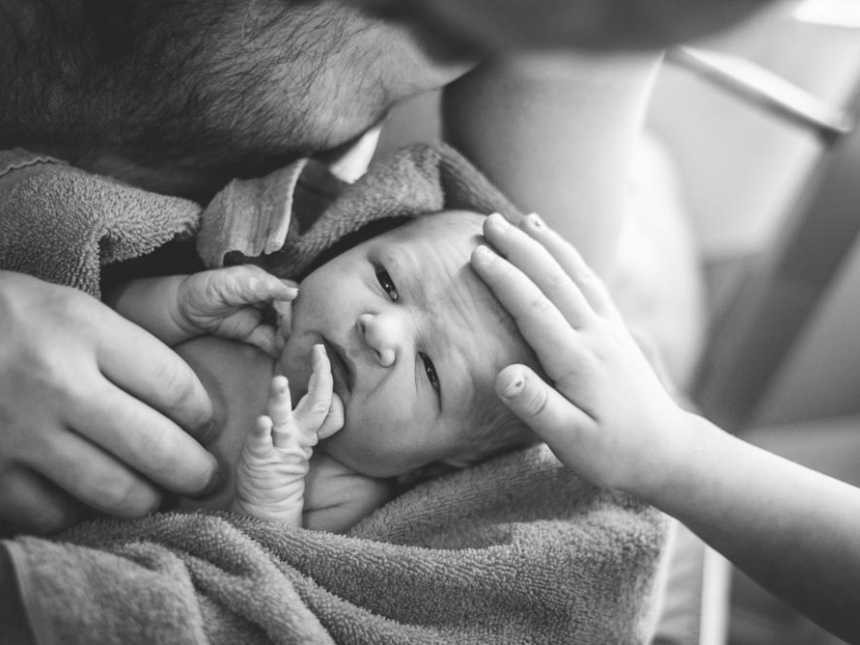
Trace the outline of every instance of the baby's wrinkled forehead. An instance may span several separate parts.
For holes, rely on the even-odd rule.
[[[518,330],[515,321],[471,267],[469,261],[472,251],[483,242],[482,229],[486,216],[470,211],[447,211],[424,216],[405,226],[407,235],[418,235],[438,243],[436,247],[457,256],[452,258],[454,264],[462,263],[459,269],[443,277],[445,284],[424,284],[425,290],[442,292],[442,298],[433,298],[440,309],[437,313],[442,317],[452,309],[459,310],[462,316],[454,316],[458,323],[450,331],[465,332],[479,341],[477,345],[494,344],[493,353],[504,363],[516,361],[530,361],[531,352]],[[427,283],[433,279],[428,275]]]

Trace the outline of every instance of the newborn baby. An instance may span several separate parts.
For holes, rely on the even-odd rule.
[[[533,437],[497,400],[492,387],[498,370],[513,362],[535,363],[511,319],[468,265],[470,254],[480,240],[483,216],[462,210],[423,216],[356,245],[314,270],[295,288],[255,267],[241,266],[190,275],[132,281],[114,296],[115,309],[174,347],[196,371],[216,406],[217,436],[209,447],[230,471],[230,483],[215,498],[185,505],[234,510],[310,528],[344,531],[389,497],[393,479],[437,463],[460,468],[503,450],[529,443]],[[263,323],[259,305],[274,301],[282,319],[277,331]],[[308,461],[317,438],[322,439],[317,455]]]

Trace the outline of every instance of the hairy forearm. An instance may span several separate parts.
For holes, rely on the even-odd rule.
[[[860,603],[860,541],[860,490],[755,447],[725,433],[700,417],[689,415],[689,425],[675,443],[676,453],[660,486],[646,494],[647,500],[681,520],[753,578],[830,630],[852,643],[860,639],[860,620],[855,612]]]

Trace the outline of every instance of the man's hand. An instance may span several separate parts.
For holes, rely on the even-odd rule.
[[[632,337],[603,284],[571,246],[534,216],[525,217],[520,227],[508,223],[497,214],[486,221],[483,234],[501,255],[493,253],[488,247],[479,247],[472,256],[473,266],[516,320],[519,330],[535,352],[549,382],[524,365],[507,366],[497,377],[496,386],[501,399],[554,450],[559,459],[595,483],[637,492],[660,484],[661,464],[672,462],[674,433],[685,424],[686,414],[675,404]]]
[[[208,428],[212,412],[209,397],[190,368],[158,340],[83,292],[46,283],[26,275],[0,271],[0,508],[0,528],[52,533],[74,522],[78,513],[70,497],[108,514],[124,517],[138,517],[155,509],[161,500],[156,485],[178,494],[196,495],[213,483],[217,469],[215,460],[183,428],[202,438]]]
[[[236,471],[237,487],[233,510],[264,519],[301,527],[305,485],[304,478],[308,471],[312,450],[318,440],[332,435],[342,428],[344,421],[342,401],[334,392],[330,363],[321,344],[314,347],[312,375],[306,393],[293,411],[287,379],[283,376],[274,376],[265,415],[258,418],[256,427],[246,438]]]
[[[295,282],[279,279],[254,265],[241,265],[232,267],[201,272],[187,276],[179,284],[174,315],[177,325],[190,334],[201,331],[218,336],[248,343],[277,358],[283,345],[283,337],[271,325],[264,323],[261,306],[271,302],[278,303],[276,308],[279,318],[279,327],[289,330],[291,303],[299,293]]]

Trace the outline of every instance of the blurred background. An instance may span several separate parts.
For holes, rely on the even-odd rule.
[[[687,302],[684,317],[704,317],[702,338],[692,335],[676,373],[700,408],[727,428],[768,449],[852,483],[860,484],[860,256],[855,240],[860,218],[860,134],[854,124],[860,113],[860,3],[850,0],[810,0],[777,3],[750,21],[668,54],[659,76],[637,162],[633,189],[659,229],[676,231],[657,244],[671,244],[680,225],[704,284],[701,306]],[[698,636],[701,643],[831,645],[838,642],[735,572],[708,597],[722,618]],[[406,142],[439,138],[439,95],[431,93],[413,99],[390,115],[381,133],[379,156]],[[648,266],[647,261],[639,267],[668,279],[673,267]]]

